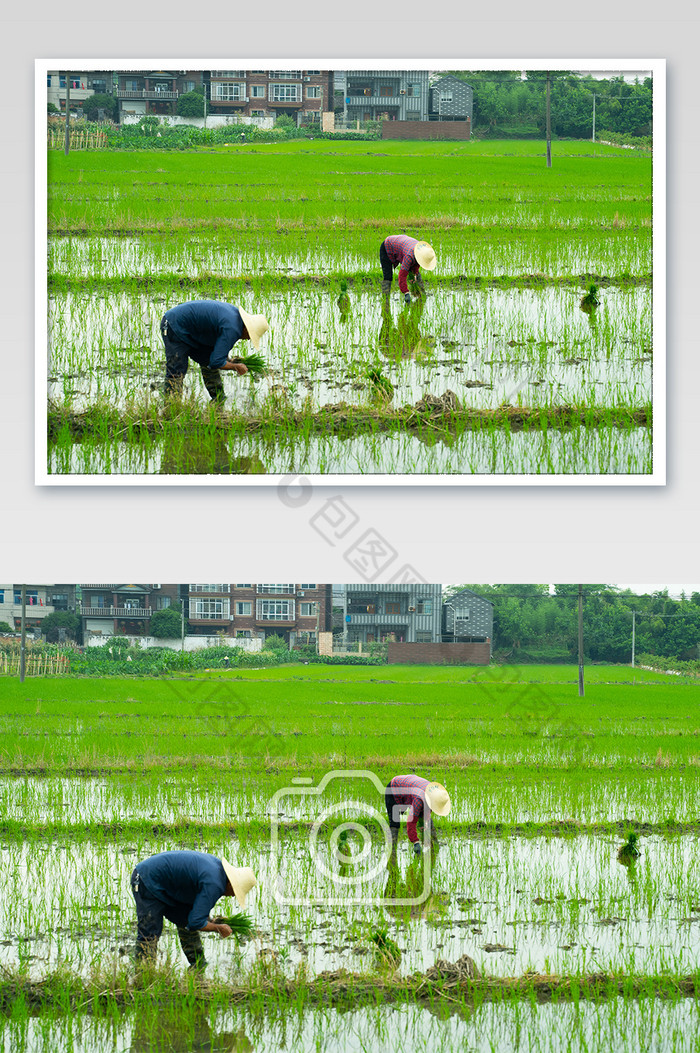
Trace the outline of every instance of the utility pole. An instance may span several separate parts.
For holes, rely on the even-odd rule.
[[[593,93],[593,114],[592,137],[592,142],[595,142],[596,128],[596,95],[597,94]]]
[[[550,102],[550,72],[547,70],[546,91],[546,137],[547,167],[551,169],[551,125]]]
[[[67,157],[69,153],[70,125],[70,72],[66,71],[66,102],[65,125],[65,133],[64,152]]]
[[[26,648],[26,585],[21,585],[21,629],[20,652],[20,682],[24,682],[25,676]]]
[[[635,647],[636,641],[635,637],[636,625],[636,611],[632,610],[632,617],[633,618],[632,625],[632,661],[631,663],[633,670],[635,666]]]
[[[583,635],[583,600],[582,585],[579,583],[578,590],[578,654],[579,676],[579,682],[578,693],[579,697],[584,697],[584,676]]]

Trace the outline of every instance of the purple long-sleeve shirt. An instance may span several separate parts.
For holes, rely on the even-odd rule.
[[[399,267],[399,288],[404,295],[408,290],[407,279],[408,273],[419,274],[420,268],[415,259],[414,250],[418,240],[407,235],[387,236],[384,243],[388,257],[394,268]]]
[[[425,790],[430,784],[430,780],[413,774],[395,776],[390,783],[396,804],[409,805],[407,832],[410,841],[414,842],[418,841],[417,820],[423,814],[425,824],[430,820],[431,812],[425,796]]]

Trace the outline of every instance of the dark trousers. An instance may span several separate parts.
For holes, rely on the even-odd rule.
[[[136,961],[155,958],[158,940],[162,932],[164,917],[175,924],[182,949],[191,966],[200,966],[206,964],[200,932],[195,930],[189,930],[183,922],[184,918],[178,911],[154,897],[144,884],[136,870],[131,877],[131,888],[137,911],[137,932]]]
[[[166,370],[165,393],[171,395],[182,395],[184,377],[187,372],[190,358],[194,358],[191,346],[178,339],[166,321],[162,318],[160,328],[166,355]],[[199,362],[203,381],[208,392],[212,399],[221,400],[226,399],[220,371]]]
[[[400,825],[399,815],[404,811],[408,809],[409,805],[405,804],[397,803],[390,782],[385,789],[385,801],[389,824],[391,831],[392,837],[395,841],[398,836]],[[437,834],[429,812],[428,823],[423,825],[427,827],[433,845],[437,845],[438,841]]]
[[[380,248],[380,262],[382,269],[383,280],[392,282],[393,272],[394,267],[389,258],[384,242],[382,242]]]

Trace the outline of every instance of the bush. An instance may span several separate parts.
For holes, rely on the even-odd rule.
[[[278,635],[273,635],[266,638],[264,642],[264,650],[279,651],[288,651],[289,647],[287,641],[282,637]]]
[[[88,120],[93,121],[98,120],[98,110],[104,109],[105,118],[112,121],[116,120],[118,113],[118,103],[116,97],[110,94],[96,93],[84,100],[83,105],[83,113]]]
[[[81,619],[76,615],[67,611],[54,611],[43,619],[41,625],[41,631],[48,642],[57,642],[59,639],[59,629],[64,629],[68,635],[74,639],[79,635],[81,626]]]
[[[192,91],[178,96],[176,110],[178,115],[186,117],[203,117],[205,105],[203,93],[201,92]]]
[[[150,634],[156,638],[167,639],[171,639],[180,638],[182,631],[181,609],[179,603],[163,610],[156,611],[152,616],[150,622]]]
[[[5,621],[0,621],[0,633],[15,633],[16,630]]]

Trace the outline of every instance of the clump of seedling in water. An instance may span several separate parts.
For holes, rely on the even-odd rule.
[[[601,304],[597,296],[599,289],[595,283],[591,283],[589,286],[588,291],[582,298],[580,302],[580,306],[582,310],[589,312]]]
[[[624,865],[628,866],[640,856],[640,852],[637,846],[638,836],[635,832],[630,832],[625,843],[619,849],[617,855],[618,860]]]
[[[375,946],[375,960],[378,966],[383,967],[388,967],[394,969],[398,968],[401,960],[401,951],[397,944],[390,938],[386,929],[373,928],[370,933],[370,940]]]

